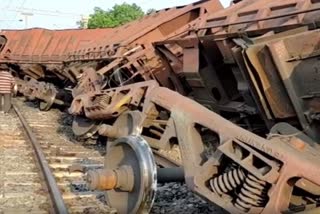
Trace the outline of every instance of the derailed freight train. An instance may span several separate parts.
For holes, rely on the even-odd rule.
[[[161,11],[118,29],[111,29],[104,39],[87,44],[85,48],[73,49],[61,62],[64,66],[61,72],[73,82],[72,101],[69,112],[75,116],[73,127],[75,134],[82,136],[99,135],[108,140],[104,170],[88,172],[87,181],[92,189],[106,190],[106,200],[121,213],[137,213],[150,210],[154,199],[157,180],[177,180],[179,169],[156,168],[154,154],[161,152],[170,159],[174,149],[179,149],[178,162],[183,168],[185,181],[190,189],[207,200],[220,206],[231,213],[318,213],[320,196],[320,156],[319,143],[320,101],[319,44],[320,1],[310,0],[288,0],[284,1],[264,0],[235,1],[229,8],[222,9],[218,1],[204,1],[183,7]],[[146,31],[128,31],[130,36],[119,34],[140,25]],[[14,69],[21,64],[3,58],[1,62],[8,63]],[[34,59],[27,62],[32,64]],[[6,44],[2,50],[6,51]]]

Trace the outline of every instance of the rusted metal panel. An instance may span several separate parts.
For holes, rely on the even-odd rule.
[[[265,32],[274,29],[285,29],[285,27],[292,27],[310,23],[315,24],[314,21],[319,19],[320,2],[311,0],[286,0],[282,1],[266,0],[244,0],[222,11],[208,15],[204,24],[199,28],[209,29],[215,35],[240,34],[238,33],[244,32],[247,34],[264,31]]]
[[[253,83],[255,83],[257,91],[261,91],[265,95],[260,98],[264,100],[264,96],[268,103],[275,118],[287,118],[294,117],[296,114],[294,110],[291,102],[289,98],[286,90],[283,84],[280,76],[270,52],[268,45],[271,41],[276,39],[276,36],[270,36],[269,38],[267,37],[264,42],[258,42],[253,45],[249,45],[249,48],[245,51],[244,58],[247,59],[247,69]],[[293,36],[292,34],[287,36]]]
[[[268,46],[280,77],[289,96],[295,111],[303,129],[311,136],[318,136],[319,131],[318,122],[320,113],[319,104],[319,96],[320,86],[319,82],[320,78],[319,73],[319,64],[318,60],[319,52],[319,43],[320,41],[319,30],[309,31],[289,37],[282,38],[281,40],[271,41]]]
[[[77,49],[89,43],[95,39],[99,39],[109,33],[112,29],[94,29],[82,30],[78,29],[72,30],[54,30],[40,29],[34,28],[36,29],[20,30],[3,30],[0,34],[7,39],[7,43],[0,56],[0,61],[11,62],[40,63],[60,63],[65,60],[66,57],[69,52]]]
[[[315,29],[319,24],[320,18],[319,14],[320,8],[320,2],[316,0],[287,0],[283,1],[265,0],[244,0],[240,2],[232,5],[226,9],[208,13],[202,16],[201,19],[196,20],[192,28],[185,29],[184,36],[170,39],[169,41],[159,41],[155,44],[174,43],[179,43],[184,38],[195,37],[189,35],[193,31],[197,32],[196,36],[202,37],[206,35],[211,38],[217,39],[221,39],[233,37],[238,37],[242,35],[247,36],[255,36],[264,34],[273,30],[278,31],[283,31],[305,25]]]
[[[35,48],[32,55],[33,55],[33,60],[36,61],[40,61],[42,57],[42,60],[45,60],[45,56],[43,56],[43,54],[47,47],[47,45],[50,41],[52,37],[53,32],[49,31],[43,30],[42,36],[37,40],[37,48]],[[32,47],[31,44],[30,47]]]
[[[222,9],[221,3],[217,0],[204,0],[181,7],[165,9],[149,15],[139,20],[134,21],[115,29],[109,34],[101,40],[96,40],[84,49],[78,49],[75,54],[70,52],[70,60],[100,58],[120,57],[124,52],[128,51],[138,45],[142,44],[145,46],[151,45],[152,42],[164,39],[168,36],[204,14],[206,11],[215,12]],[[96,57],[92,56],[95,52]]]

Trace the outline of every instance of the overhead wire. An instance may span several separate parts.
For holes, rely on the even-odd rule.
[[[5,12],[3,13],[4,15],[4,20],[9,20],[8,15],[6,10],[1,10]],[[12,0],[8,0],[8,3],[6,7],[10,7],[10,6],[12,2]],[[6,28],[10,27],[9,26],[8,21],[6,21]]]
[[[23,7],[15,9],[13,8],[3,8],[2,10],[12,11],[21,12],[28,12],[33,13],[38,15],[53,16],[57,16],[61,17],[63,16],[80,17],[82,14],[71,13],[58,11],[54,11],[38,9],[30,8],[21,8]]]
[[[27,0],[23,0],[20,6],[14,7],[10,7],[10,4],[8,4],[3,8],[0,9],[3,11],[11,11],[16,12],[13,20],[15,20],[16,19],[18,14],[21,13],[28,13],[36,15],[45,16],[51,16],[60,18],[69,17],[80,19],[83,17],[83,14],[80,14],[68,12],[64,12],[57,10],[48,10],[32,8],[28,8],[24,7],[25,4]],[[9,28],[8,22],[7,24],[7,28]],[[11,24],[10,28],[12,26]],[[11,1],[13,0],[9,0]]]

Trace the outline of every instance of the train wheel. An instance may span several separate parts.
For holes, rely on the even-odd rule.
[[[110,145],[105,160],[105,169],[97,171],[92,171],[87,174],[87,181],[91,189],[96,189],[107,190],[105,195],[108,204],[112,207],[117,209],[118,213],[122,214],[127,213],[147,213],[150,211],[154,201],[157,185],[157,170],[155,161],[151,150],[146,141],[142,138],[138,136],[129,136],[117,140]]]

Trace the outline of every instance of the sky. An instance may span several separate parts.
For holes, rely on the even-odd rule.
[[[92,13],[94,7],[99,7],[105,10],[110,9],[115,4],[120,4],[124,2],[129,3],[135,3],[141,7],[145,11],[151,8],[155,9],[159,9],[192,3],[198,0],[1,0],[0,9],[0,29],[20,29],[38,27],[52,29],[77,28],[77,23],[83,15],[85,17]],[[220,0],[225,8],[229,5],[230,0]]]

